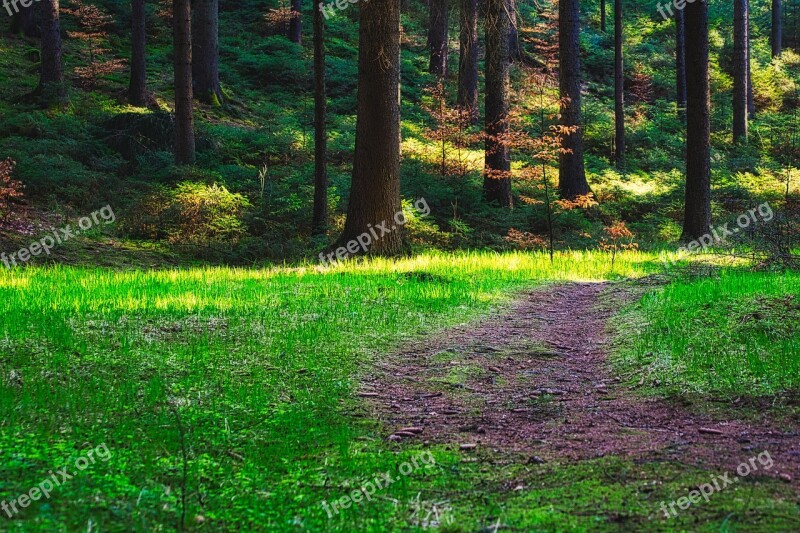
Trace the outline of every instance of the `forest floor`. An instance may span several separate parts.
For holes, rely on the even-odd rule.
[[[364,383],[361,395],[369,399],[392,440],[448,444],[468,455],[479,449],[511,454],[526,464],[575,462],[601,457],[618,456],[638,462],[667,462],[708,469],[735,472],[737,467],[766,450],[775,464],[768,469],[754,461],[753,476],[773,476],[796,487],[800,473],[800,427],[768,404],[745,395],[729,400],[679,395],[658,396],[638,390],[645,377],[616,374],[609,356],[615,349],[608,325],[615,312],[641,295],[647,282],[625,282],[551,284],[528,292],[503,315],[448,330],[444,334],[409,345],[379,365],[376,373]],[[638,335],[633,329],[627,335]]]

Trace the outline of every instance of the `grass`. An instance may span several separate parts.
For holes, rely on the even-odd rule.
[[[272,531],[301,530],[365,531],[418,530],[434,525],[444,531],[474,531],[501,522],[525,530],[613,530],[624,524],[668,530],[674,526],[660,518],[657,504],[708,478],[709,474],[676,466],[608,458],[574,464],[525,465],[525,459],[483,451],[470,458],[444,447],[429,447],[436,465],[402,475],[401,465],[419,456],[421,448],[387,442],[380,426],[369,419],[357,397],[358,378],[376,357],[409,338],[434,334],[446,326],[467,321],[506,304],[515,291],[558,280],[598,280],[619,276],[642,276],[655,268],[652,255],[627,252],[617,259],[616,274],[609,274],[610,259],[602,253],[559,253],[553,266],[544,254],[429,254],[398,261],[378,260],[348,263],[329,270],[313,266],[267,269],[206,268],[152,271],[116,271],[97,268],[35,267],[0,273],[0,481],[0,500],[11,501],[65,465],[76,476],[11,518],[2,517],[3,529],[52,531],[100,528],[105,531],[236,530]],[[755,478],[744,500],[733,490],[687,512],[674,522],[680,530],[702,523],[709,531],[724,523],[785,525],[796,505],[787,487]],[[397,480],[373,498],[328,517],[321,503],[336,501],[385,471]],[[105,444],[111,456],[78,473],[72,465],[91,448]]]
[[[89,520],[143,529],[178,526],[186,490],[186,522],[199,515],[216,528],[284,526],[296,516],[319,516],[319,503],[334,487],[323,488],[331,470],[347,477],[384,469],[396,462],[395,454],[358,438],[371,438],[377,428],[345,414],[358,406],[352,397],[358,373],[377,354],[413,335],[429,334],[449,324],[467,320],[505,302],[512,291],[551,279],[602,279],[608,270],[608,258],[600,253],[561,253],[552,267],[544,254],[495,254],[425,255],[397,262],[377,260],[324,270],[314,266],[266,270],[213,268],[151,271],[114,271],[100,268],[36,267],[0,273],[0,313],[2,317],[0,410],[3,415],[0,497],[7,500],[39,483],[48,471],[75,460],[86,447],[106,444],[113,456],[58,489],[49,500],[36,503],[15,516],[16,523],[47,528],[59,524],[70,529],[85,527]],[[627,254],[616,268],[623,275],[643,274],[648,267],[646,254]]]
[[[648,294],[638,303],[627,310],[622,320],[628,338],[634,341],[621,357],[629,367],[645,369],[635,377],[681,391],[740,394],[744,391],[763,396],[800,386],[800,274],[755,273],[723,268],[716,277],[682,280]]]

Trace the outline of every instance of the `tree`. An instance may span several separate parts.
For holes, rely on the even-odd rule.
[[[559,5],[559,84],[562,106],[560,124],[567,128],[574,128],[573,132],[563,137],[562,148],[564,149],[559,158],[559,188],[563,198],[572,199],[589,193],[590,189],[586,180],[583,157],[583,145],[581,123],[581,85],[579,49],[580,16],[579,7],[579,0],[560,0]]]
[[[400,67],[400,0],[371,0],[362,4],[360,8],[357,115],[355,150],[352,183],[345,227],[338,241],[338,251],[358,237],[373,231],[379,236],[369,245],[369,253],[387,255],[399,253],[402,249],[402,235],[398,228],[392,228],[395,216],[400,210],[399,176],[400,172],[400,116],[399,93]]]
[[[460,54],[459,61],[457,102],[459,107],[471,116],[473,122],[477,121],[478,115],[478,57],[477,0],[460,0]]]
[[[510,65],[508,31],[510,25],[508,0],[486,0],[485,31],[486,50],[485,69],[485,150],[484,195],[488,202],[498,204],[502,207],[512,207],[513,203],[511,189],[510,166],[510,156],[508,148],[502,141],[508,126],[509,73]]]
[[[681,119],[685,121],[686,115],[686,100],[687,96],[686,91],[686,74],[685,33],[684,10],[676,10],[675,15],[676,41],[676,90],[677,94],[676,98],[677,112]]]
[[[601,32],[606,33],[606,0],[600,0],[600,28]]]
[[[751,40],[750,24],[749,23],[750,19],[749,0],[746,0],[746,10],[748,23],[746,27],[747,33],[746,41],[747,45],[747,102],[748,116],[750,120],[754,119],[756,114],[751,69],[751,53],[752,49]]]
[[[19,10],[13,13],[10,29],[12,34],[24,35],[26,37],[39,37],[39,30],[36,24],[35,17],[35,11],[33,5],[30,4],[27,6],[18,5]]]
[[[207,104],[214,105],[220,105],[223,101],[219,78],[219,38],[218,34],[219,20],[218,12],[219,8],[219,0],[193,0],[194,16],[192,27],[192,70],[193,92],[197,99]]]
[[[42,20],[41,35],[41,63],[39,92],[47,91],[54,87],[59,96],[63,95],[62,45],[59,10],[59,0],[41,0],[41,16]]]
[[[517,19],[518,16],[517,11],[517,0],[509,0],[509,56],[512,61],[519,61],[522,57],[522,53],[519,41],[519,29]]]
[[[624,74],[623,51],[624,30],[623,27],[623,11],[622,0],[615,0],[614,10],[615,20],[615,142],[615,160],[618,167],[622,167],[624,163],[625,151],[626,146],[625,137],[624,96]]]
[[[430,53],[429,72],[434,75],[440,78],[445,78],[447,74],[448,44],[449,10],[449,0],[430,0],[430,11],[428,41],[430,48]]]
[[[771,26],[771,49],[772,57],[779,57],[782,52],[782,4],[781,0],[772,0],[772,6],[771,13],[772,17]]]
[[[131,18],[131,33],[132,44],[130,78],[129,90],[128,94],[130,103],[135,106],[145,106],[147,101],[146,82],[146,25],[145,0],[131,0],[132,13]]]
[[[709,57],[707,0],[697,0],[685,7],[686,48],[692,51],[686,58],[687,104],[686,167],[685,212],[683,232],[683,239],[695,239],[708,233],[711,223],[710,148],[710,112]]]
[[[325,55],[324,30],[324,16],[320,9],[314,9],[313,19],[314,45],[314,93],[315,111],[314,115],[315,137],[315,157],[314,196],[312,226],[312,235],[321,235],[325,233],[327,228],[328,210],[327,143],[326,120],[326,111],[327,105],[326,96]]]
[[[747,28],[748,28],[747,0],[734,0],[733,40],[734,38],[733,59],[733,142],[746,142],[748,134],[748,56]]]
[[[302,44],[302,0],[291,0],[291,6],[292,16],[289,22],[287,36],[293,43]]]
[[[175,148],[175,161],[177,165],[193,164],[195,157],[195,144],[193,116],[192,63],[191,16],[190,0],[173,0],[173,26],[175,106],[175,127],[176,131]]]

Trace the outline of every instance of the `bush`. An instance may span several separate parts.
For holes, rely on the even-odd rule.
[[[223,186],[189,182],[181,182],[173,190],[158,188],[155,193],[148,195],[125,220],[125,228],[132,236],[153,239],[166,240],[174,244],[205,246],[219,244],[236,243],[245,233],[245,227],[242,221],[243,213],[250,203],[244,196],[230,192]]]
[[[12,213],[15,199],[22,197],[22,192],[23,186],[20,181],[12,179],[12,173],[16,162],[9,158],[0,163],[0,227],[4,224],[9,215]]]

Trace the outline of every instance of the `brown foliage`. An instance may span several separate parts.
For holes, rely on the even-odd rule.
[[[60,10],[65,14],[74,17],[80,30],[66,32],[69,37],[85,43],[86,45],[80,53],[87,63],[85,66],[76,67],[74,71],[76,85],[85,90],[91,90],[95,88],[99,79],[112,73],[124,69],[127,60],[105,57],[110,48],[106,48],[102,45],[108,37],[108,33],[114,22],[113,17],[95,5],[85,4],[80,0],[72,0]]]
[[[14,205],[19,199],[23,197],[23,191],[24,185],[18,180],[12,178],[15,162],[10,158],[0,162],[0,227],[2,227],[13,210]]]

